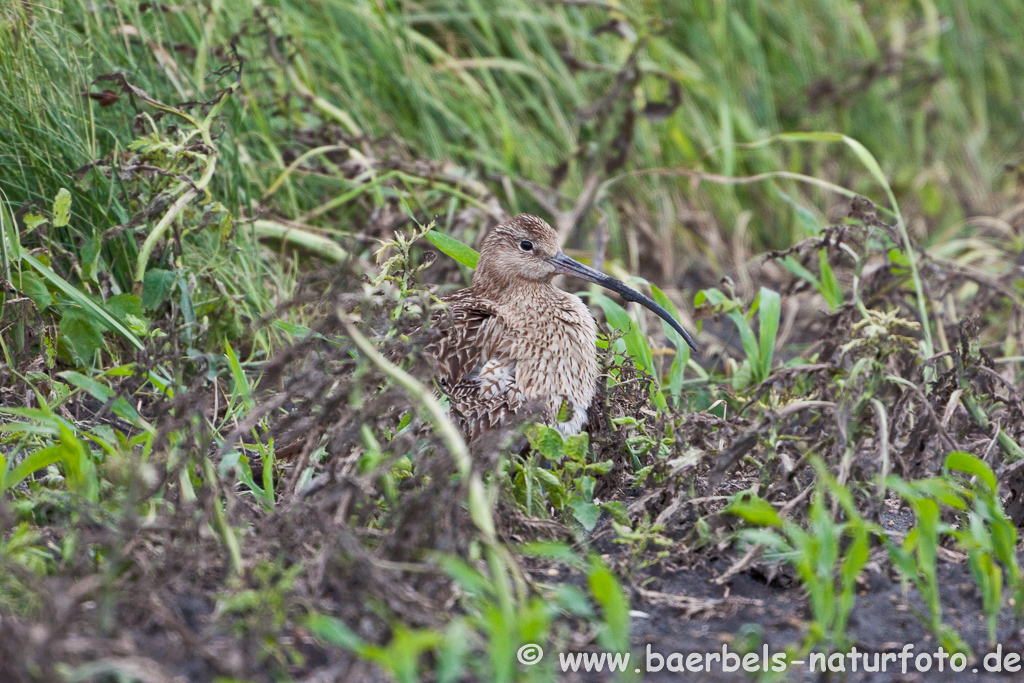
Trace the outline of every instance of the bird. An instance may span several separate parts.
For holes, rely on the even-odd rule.
[[[481,244],[479,259],[469,287],[440,298],[445,305],[435,315],[435,335],[424,351],[434,364],[436,387],[448,398],[450,414],[470,444],[487,432],[506,425],[515,414],[540,407],[542,421],[566,436],[582,432],[596,392],[599,373],[595,319],[581,298],[557,288],[552,281],[558,275],[567,275],[595,283],[651,310],[675,329],[692,349],[697,350],[694,340],[675,318],[651,299],[615,279],[570,258],[561,251],[556,231],[545,220],[531,214],[520,214],[490,229]]]

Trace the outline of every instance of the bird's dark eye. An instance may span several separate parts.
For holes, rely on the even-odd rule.
[[[519,246],[522,251],[532,251],[533,247],[533,243],[527,240],[521,241]]]

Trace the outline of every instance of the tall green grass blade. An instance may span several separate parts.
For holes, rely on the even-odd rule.
[[[250,383],[241,366],[237,356],[233,348],[230,343],[226,343],[226,354],[233,380],[233,395],[240,397],[247,412],[251,411],[255,404]]]
[[[690,347],[676,330],[665,321],[661,321],[663,333],[672,341],[676,352],[670,368],[668,385],[671,395],[677,400],[681,397],[685,369],[690,359]],[[678,320],[679,316],[678,311],[673,302],[657,287],[651,284],[652,297],[658,304]]]
[[[759,321],[759,355],[760,371],[759,376],[762,381],[770,375],[774,353],[774,349],[779,327],[781,311],[781,299],[778,293],[767,288],[762,287],[760,294]]]

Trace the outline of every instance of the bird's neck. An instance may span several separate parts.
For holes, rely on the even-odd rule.
[[[483,274],[485,277],[475,277],[471,287],[478,295],[499,305],[503,305],[525,300],[538,300],[543,301],[558,297],[562,292],[549,282],[520,278],[502,277],[498,274]]]

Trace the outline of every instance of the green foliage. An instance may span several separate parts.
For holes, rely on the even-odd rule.
[[[819,252],[819,277],[811,272],[790,255],[782,260],[783,265],[794,274],[814,286],[828,304],[832,311],[837,311],[844,302],[844,294],[837,280],[832,267],[829,262],[827,249],[821,248]]]
[[[498,682],[551,680],[555,673],[559,643],[552,640],[554,621],[561,614],[583,617],[595,623],[597,642],[608,651],[625,652],[631,648],[628,598],[617,578],[599,558],[594,556],[586,562],[564,544],[535,544],[522,549],[530,555],[562,561],[583,572],[589,596],[572,584],[560,585],[550,599],[515,596],[513,578],[500,554],[490,554],[488,564],[491,571],[484,571],[456,557],[440,555],[435,559],[465,592],[467,615],[453,618],[442,628],[410,629],[400,623],[393,624],[389,641],[383,645],[369,643],[336,617],[312,612],[304,623],[318,639],[332,646],[344,648],[379,666],[397,681],[412,683],[433,674],[438,681],[459,681],[468,676]],[[539,645],[547,654],[537,665],[523,666],[516,660],[519,647],[528,644]]]
[[[658,519],[696,494],[693,483],[755,423],[757,447],[737,457],[762,483],[782,468],[790,481],[810,459],[819,478],[809,506],[781,512],[752,491],[734,496],[727,510],[755,528],[740,533],[792,564],[809,595],[813,620],[805,642],[843,647],[858,575],[876,543],[925,600],[923,621],[949,650],[965,646],[942,620],[938,561],[943,543],[966,553],[994,639],[1000,609],[1010,600],[1024,617],[1016,528],[1002,507],[993,468],[968,453],[952,452],[940,477],[909,482],[890,476],[889,434],[930,419],[940,395],[960,433],[993,434],[1007,459],[1020,458],[1019,432],[992,407],[1016,399],[978,390],[969,358],[948,335],[965,311],[984,318],[980,343],[1000,349],[1010,378],[1017,358],[1015,260],[1023,245],[1011,219],[965,226],[963,196],[998,206],[1000,185],[1012,199],[1023,145],[1017,77],[1024,67],[1018,2],[790,2],[664,2],[604,7],[597,3],[375,3],[358,0],[186,3],[166,11],[150,3],[43,0],[0,9],[0,345],[4,390],[0,427],[0,518],[16,520],[0,533],[0,605],[26,621],[52,611],[30,578],[55,574],[79,587],[103,577],[89,639],[113,633],[117,586],[149,576],[150,566],[103,538],[129,539],[133,553],[197,529],[195,550],[210,553],[204,581],[222,575],[217,628],[252,644],[264,676],[284,680],[303,660],[290,639],[297,616],[311,609],[302,565],[268,561],[275,525],[303,503],[299,490],[327,468],[346,488],[328,540],[302,538],[327,560],[352,555],[361,571],[429,572],[418,546],[391,560],[385,539],[436,445],[414,436],[424,421],[439,431],[451,423],[425,384],[379,354],[367,337],[321,369],[346,388],[331,397],[354,414],[381,390],[409,397],[414,409],[338,428],[356,441],[349,453],[310,443],[296,477],[278,459],[275,424],[293,405],[259,416],[262,364],[284,344],[309,339],[322,351],[349,343],[319,330],[324,319],[378,321],[370,311],[328,305],[289,305],[303,279],[325,266],[352,268],[365,284],[343,294],[388,302],[389,323],[429,310],[421,236],[466,268],[477,263],[471,244],[501,208],[573,220],[566,249],[600,248],[610,268],[655,269],[664,283],[706,282],[751,263],[749,250],[788,249],[798,237],[816,237],[817,266],[785,257],[782,265],[813,286],[836,316],[835,358],[801,354],[801,330],[778,349],[781,296],[763,287],[751,304],[727,289],[704,289],[696,303],[733,321],[745,358],[723,374],[707,357],[694,360],[674,329],[661,325],[675,351],[666,375],[658,335],[602,293],[589,298],[613,328],[607,384],[612,440],[625,448],[596,460],[589,438],[531,427],[529,456],[500,456],[500,473],[481,472],[456,432],[446,432],[462,508],[472,521],[468,552],[436,560],[459,587],[456,615],[437,628],[411,627],[382,603],[362,614],[392,626],[385,643],[369,643],[334,617],[313,614],[307,625],[320,641],[351,650],[399,680],[550,680],[553,660],[524,672],[514,658],[520,642],[561,646],[568,621],[618,652],[631,647],[626,591],[608,565],[550,546],[544,558],[571,566],[577,580],[548,587],[524,576],[499,538],[493,510],[500,495],[531,517],[567,522],[583,547],[602,519],[610,521],[617,573],[632,581],[673,542],[723,543],[701,508],[668,538]],[[837,228],[865,228],[865,249],[855,254],[844,237],[823,248],[817,230],[833,193],[874,197],[887,224],[851,218]],[[902,495],[918,520],[906,538],[885,536],[858,511],[874,493]],[[611,400],[628,389],[626,356],[657,381],[650,399],[659,412]],[[804,441],[816,428],[835,453],[841,484],[807,453]],[[880,477],[858,482],[857,477],[866,437],[880,451]],[[623,487],[597,502],[593,491],[614,464]],[[665,487],[634,520],[623,500]],[[130,677],[108,660],[103,670],[76,669],[70,677]],[[862,297],[856,286],[869,261],[884,274]],[[828,366],[827,377],[788,375],[798,364]],[[380,324],[382,339],[407,341],[404,330]],[[651,285],[653,299],[676,315],[670,295]],[[777,416],[801,414],[799,438]],[[380,384],[344,384],[349,371]],[[932,268],[943,276],[940,287],[923,286]],[[188,402],[196,385],[214,400]],[[233,49],[246,60],[238,81]],[[974,294],[992,281],[995,298]]]
[[[596,477],[607,473],[612,467],[612,461],[593,462],[588,444],[588,435],[584,433],[564,437],[557,429],[534,423],[526,431],[532,451],[526,458],[520,457],[510,460],[508,476],[512,495],[527,514],[547,518],[549,509],[564,514],[570,514],[585,530],[590,531],[596,526],[602,507],[592,501]]]
[[[451,237],[442,233],[431,230],[425,233],[423,236],[442,252],[468,268],[475,269],[480,255],[470,247]]]
[[[806,653],[817,644],[824,643],[837,652],[845,652],[851,644],[845,629],[856,598],[856,581],[869,558],[870,537],[881,535],[881,530],[861,517],[856,508],[850,490],[837,482],[818,459],[813,459],[818,479],[808,514],[807,528],[781,517],[770,503],[750,492],[739,493],[725,510],[762,529],[740,532],[747,541],[759,543],[774,552],[777,557],[793,565],[808,595],[812,616],[802,651]],[[826,502],[829,496],[845,516],[845,521],[838,521]]]
[[[763,382],[771,375],[776,339],[778,334],[781,309],[781,300],[778,293],[763,287],[744,315],[742,304],[735,297],[731,298],[716,288],[702,290],[695,296],[695,305],[699,307],[707,303],[715,314],[724,313],[736,326],[746,357],[733,376],[733,386],[739,392]],[[759,319],[759,332],[755,335],[750,322],[756,312]]]
[[[999,613],[1003,606],[1003,589],[1004,585],[1018,620],[1024,618],[1024,581],[1017,552],[1017,528],[1004,512],[998,492],[995,474],[984,461],[968,453],[956,451],[947,456],[945,466],[950,472],[962,473],[974,478],[965,487],[968,497],[973,499],[973,506],[968,513],[966,524],[951,533],[961,547],[968,553],[968,561],[973,575],[980,590],[987,619],[989,645],[994,647]]]
[[[1004,583],[1020,616],[1019,598],[1022,594],[1022,573],[1016,551],[1017,530],[1003,511],[997,492],[995,474],[980,458],[964,452],[952,452],[944,464],[950,474],[911,482],[890,476],[886,484],[910,504],[917,521],[900,545],[894,544],[879,526],[868,522],[858,513],[851,489],[838,483],[818,459],[811,460],[818,475],[818,484],[809,509],[807,529],[781,517],[771,504],[749,491],[736,495],[725,510],[760,529],[739,532],[745,540],[763,545],[794,566],[808,594],[813,617],[802,652],[823,641],[842,652],[849,646],[845,628],[855,602],[857,580],[868,559],[872,539],[884,544],[896,569],[917,588],[929,613],[920,618],[948,651],[970,653],[970,648],[953,628],[943,623],[938,572],[938,549],[943,536],[949,536],[967,553],[970,569],[981,593],[987,620],[990,645],[994,646],[999,613],[1004,604]],[[944,505],[966,516],[965,523],[956,528],[942,522],[940,511]],[[839,523],[826,504],[826,493],[847,519]],[[953,475],[954,471],[974,477],[974,482],[966,486]]]

